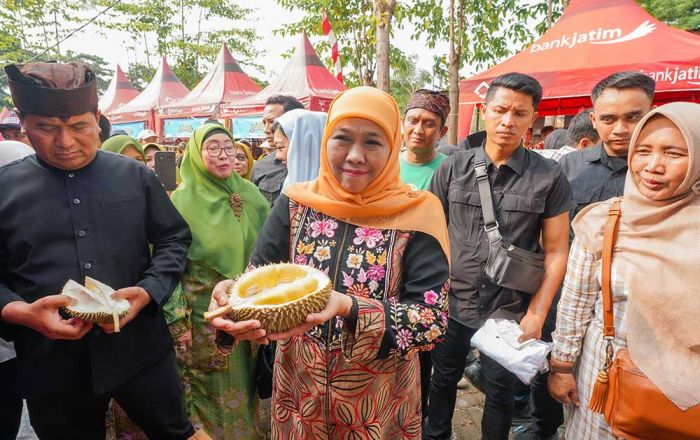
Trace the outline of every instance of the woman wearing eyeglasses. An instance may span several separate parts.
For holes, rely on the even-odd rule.
[[[189,250],[187,266],[180,285],[175,291],[165,308],[173,337],[180,346],[178,359],[184,386],[188,416],[197,427],[203,429],[214,439],[265,439],[258,422],[258,399],[255,387],[253,351],[249,343],[241,343],[227,356],[216,350],[214,330],[203,321],[203,313],[207,310],[212,289],[220,280],[232,278],[244,271],[258,234],[269,212],[269,204],[254,185],[234,171],[233,162],[238,149],[229,132],[219,125],[207,124],[196,129],[186,147],[181,166],[182,183],[173,193],[171,199],[190,227],[194,239]]]

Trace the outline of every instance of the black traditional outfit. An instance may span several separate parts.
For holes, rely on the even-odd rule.
[[[184,269],[191,236],[186,223],[172,204],[157,178],[148,168],[129,158],[97,150],[94,160],[80,169],[64,170],[53,167],[36,156],[29,156],[0,170],[0,263],[0,315],[6,305],[15,301],[33,302],[40,298],[59,293],[68,279],[80,281],[89,276],[118,289],[133,286],[143,287],[152,300],[120,333],[106,334],[97,325],[80,340],[52,340],[27,327],[11,325],[0,320],[0,337],[14,339],[20,374],[20,386],[27,400],[32,425],[40,439],[103,439],[105,435],[105,413],[109,399],[114,398],[151,439],[186,439],[195,431],[185,416],[183,399],[171,340],[161,309],[179,280]],[[97,105],[93,71],[78,63],[67,65],[41,63],[36,77],[30,76],[32,65],[6,67],[15,103],[21,111],[50,116],[82,115]],[[42,100],[56,104],[62,92],[64,105],[54,109],[42,105]],[[71,76],[70,67],[81,76],[72,84],[60,75]],[[59,88],[40,77],[52,73]]]

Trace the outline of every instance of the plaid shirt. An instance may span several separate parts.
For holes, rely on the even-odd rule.
[[[546,158],[555,160],[555,161],[559,162],[560,158],[567,154],[578,150],[576,148],[565,145],[558,149],[550,149],[532,150]]]
[[[551,358],[566,362],[576,362],[576,380],[581,406],[569,408],[571,416],[567,428],[566,439],[584,440],[615,439],[603,416],[588,410],[588,404],[597,375],[605,360],[605,344],[602,331],[603,321],[601,286],[601,258],[588,251],[578,239],[574,239],[569,256],[567,271],[558,308],[556,330],[552,335],[554,345]],[[614,321],[616,335],[613,344],[616,350],[626,346],[626,309],[628,293],[626,284],[617,271],[613,260],[611,279],[613,299]]]

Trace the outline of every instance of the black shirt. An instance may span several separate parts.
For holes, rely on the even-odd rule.
[[[573,199],[575,206],[570,213],[572,220],[583,208],[592,203],[609,199],[623,194],[625,178],[627,171],[627,157],[613,157],[609,156],[602,145],[597,146],[570,153],[562,157],[559,162],[571,185]]]
[[[96,326],[84,337],[78,341],[52,340],[26,327],[0,323],[0,336],[14,338],[17,352],[22,389],[31,398],[88,389],[100,394],[125,381],[138,371],[155,363],[172,351],[172,343],[161,309],[179,280],[184,269],[191,236],[187,225],[170,200],[154,173],[135,160],[99,150],[94,160],[84,168],[73,171],[58,170],[33,155],[0,169],[0,312],[7,303],[19,300],[31,302],[48,295],[58,294],[68,279],[82,283],[86,274],[116,289],[133,286],[143,287],[152,297],[151,303],[119,333],[108,335]]]
[[[251,178],[252,182],[257,186],[263,195],[267,198],[271,205],[274,205],[281,192],[288,170],[286,164],[276,159],[276,155],[271,153],[256,162],[254,166]]]
[[[442,202],[448,225],[451,250],[451,282],[450,317],[470,328],[478,328],[491,316],[520,320],[529,305],[530,295],[494,285],[482,271],[488,255],[488,246],[474,166],[474,149],[456,153],[443,162],[434,175],[430,189]],[[558,215],[572,208],[569,183],[557,163],[520,147],[506,163],[497,169],[486,154],[487,170],[497,217],[504,240],[529,251],[541,251],[539,242],[543,220]]]

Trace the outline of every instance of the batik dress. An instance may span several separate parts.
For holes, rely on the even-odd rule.
[[[202,318],[211,301],[211,293],[218,282],[226,278],[215,271],[189,259],[181,284],[174,292],[166,307],[171,330],[192,328],[192,347],[184,351],[178,350],[178,364],[184,389],[187,414],[197,429],[203,429],[214,439],[265,439],[264,433],[259,426],[257,393],[255,387],[255,355],[249,342],[240,342],[228,355],[216,349],[215,330]]]
[[[337,318],[316,327],[304,334],[278,343],[275,362],[272,404],[272,439],[419,439],[421,435],[421,405],[418,352],[432,349],[444,334],[447,322],[449,269],[447,260],[438,242],[429,235],[417,232],[359,227],[338,220],[292,201],[283,195],[279,198],[259,238],[250,261],[254,265],[285,261],[312,266],[328,273],[336,291],[354,296],[353,311],[348,319]]]

